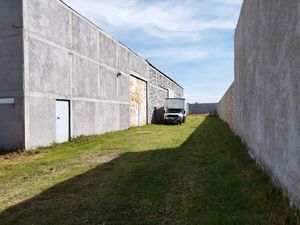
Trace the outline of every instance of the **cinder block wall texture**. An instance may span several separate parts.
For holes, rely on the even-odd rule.
[[[217,107],[218,116],[229,125],[229,126],[234,132],[235,128],[235,84],[233,83],[227,91],[223,97],[218,104]]]
[[[299,62],[300,56],[300,5],[298,0],[244,0],[235,38],[235,131],[246,144],[251,154],[273,177],[277,184],[287,191],[294,202],[300,207],[300,118],[299,114],[300,108],[300,66]]]
[[[173,91],[175,95],[174,97],[183,97],[183,88],[179,86],[179,85],[175,83],[155,68],[149,67],[150,71],[149,72],[149,108],[148,113],[149,113],[148,117],[149,123],[154,123],[158,122],[159,123],[164,122],[162,115],[163,110],[165,105],[165,99],[169,97],[168,89],[169,90],[173,90]]]
[[[83,17],[59,0],[2,0],[0,6],[0,97],[11,96],[16,97],[15,109],[9,109],[0,106],[0,141],[0,148],[7,148],[17,146],[24,146],[29,149],[54,143],[56,139],[56,99],[63,99],[70,100],[71,117],[71,136],[100,134],[111,131],[126,129],[130,126],[130,75],[147,82],[148,97],[155,95],[157,99],[148,101],[148,113],[150,118],[154,106],[163,106],[165,96],[160,94],[161,90],[170,88],[181,96],[183,95],[183,89],[167,77],[158,72],[154,72],[148,62],[105,33],[91,22]],[[21,27],[12,29],[13,25]],[[12,141],[3,141],[10,138]],[[122,76],[116,76],[120,72]],[[11,113],[6,113],[8,109]],[[11,29],[1,31],[7,28]]]

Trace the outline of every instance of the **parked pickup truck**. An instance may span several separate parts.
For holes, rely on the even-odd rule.
[[[181,98],[167,98],[166,101],[165,113],[164,116],[165,124],[180,124],[185,123],[186,114],[185,109],[185,99]]]

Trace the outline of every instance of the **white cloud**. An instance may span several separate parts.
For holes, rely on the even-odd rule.
[[[189,102],[218,102],[232,81],[233,71],[233,67],[231,63],[221,63],[222,59],[233,61],[232,34],[238,19],[241,4],[243,0],[125,0],[63,0],[80,13],[90,19],[104,30],[113,35],[131,48],[145,58],[148,58],[152,62],[161,66],[165,69],[172,68],[173,74],[177,77],[176,81],[185,86],[185,96]],[[209,59],[211,63],[201,63],[201,67],[195,65],[202,61]],[[221,78],[224,83],[219,83]],[[228,79],[223,77],[228,75]]]
[[[173,47],[164,47],[141,51],[140,54],[144,57],[151,60],[152,59],[158,60],[166,64],[182,63],[189,62],[199,62],[203,60],[212,59],[233,59],[233,53],[224,48],[220,47],[215,49],[210,47],[205,46],[195,47],[187,47],[175,46]]]
[[[238,15],[236,8],[239,7],[241,0],[206,0],[202,1],[194,0],[175,0],[155,1],[129,0],[125,1],[119,0],[67,0],[65,1],[77,10],[90,18],[105,29],[114,30],[140,30],[151,37],[169,41],[174,41],[178,39],[187,39],[196,40],[201,36],[200,33],[206,31],[214,29],[234,29]]]
[[[178,48],[174,47],[168,48],[169,47],[165,48],[158,48],[142,52],[141,55],[142,55],[148,59],[151,58],[161,61],[165,63],[179,63],[190,61],[195,61],[203,59],[207,56],[208,52],[203,51],[199,49],[191,48],[182,48],[178,47]]]

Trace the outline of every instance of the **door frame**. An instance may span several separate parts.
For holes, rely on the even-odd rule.
[[[129,80],[131,76],[132,77],[133,77],[146,83],[146,125],[150,124],[149,123],[148,121],[149,117],[149,107],[148,109],[149,105],[149,87],[148,80],[147,80],[143,78],[137,73],[133,71],[130,72]],[[130,80],[129,82],[129,88],[130,90]],[[129,91],[129,95],[131,95],[130,91]]]
[[[68,110],[69,108],[68,113],[68,141],[72,140],[71,139],[71,101],[67,99],[56,99],[56,103],[57,101],[62,102],[68,102]]]

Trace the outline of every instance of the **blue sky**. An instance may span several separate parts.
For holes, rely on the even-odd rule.
[[[185,96],[188,102],[218,102],[232,82],[234,78],[234,66],[233,62],[234,58],[234,46],[233,42],[234,32],[243,0],[125,0],[65,0],[65,2],[80,13],[88,18],[109,34],[151,62],[179,83],[185,88]]]

